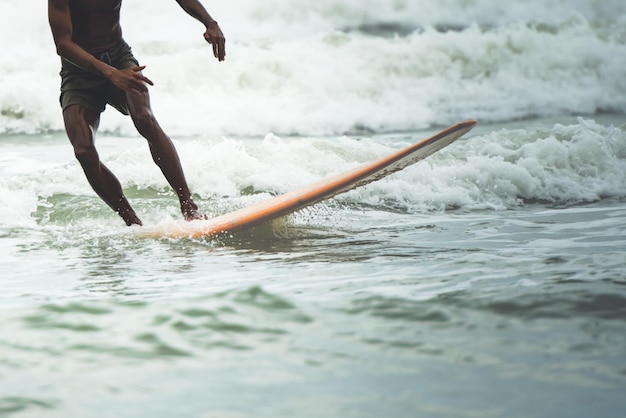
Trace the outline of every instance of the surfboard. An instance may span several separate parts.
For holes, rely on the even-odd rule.
[[[429,156],[454,142],[473,128],[476,120],[467,120],[451,126],[430,137],[401,150],[343,173],[335,175],[318,182],[243,208],[206,220],[176,223],[176,225],[170,225],[141,228],[140,236],[149,237],[191,238],[210,237],[225,233],[232,233],[248,228],[254,227],[287,215],[314,204],[361,186],[368,184],[405,168]]]

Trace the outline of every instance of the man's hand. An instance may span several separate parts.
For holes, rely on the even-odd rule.
[[[213,49],[214,56],[220,61],[224,61],[226,53],[225,52],[225,38],[217,22],[214,21],[207,25],[205,30],[204,37],[207,42],[212,45]]]
[[[114,71],[109,78],[114,85],[125,91],[136,93],[144,93],[148,91],[147,85],[153,86],[153,82],[141,73],[145,66],[139,66],[137,67],[131,67],[124,69]]]

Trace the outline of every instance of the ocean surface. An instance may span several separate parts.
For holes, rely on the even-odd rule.
[[[324,178],[396,151],[459,121],[476,118],[479,123],[468,135],[431,157],[396,174],[257,229],[214,239],[142,239],[139,227],[128,228],[90,189],[64,133],[58,101],[59,68],[43,2],[0,0],[0,56],[0,417],[218,417],[514,417],[622,418],[626,408],[626,3],[622,0],[533,0],[512,3],[493,0],[290,0],[204,2],[227,37],[227,60],[219,64],[202,38],[202,26],[186,15],[174,1],[126,0],[122,8],[124,35],[155,85],[150,91],[155,114],[178,148],[191,189],[203,212],[214,216]],[[110,109],[104,113],[97,142],[102,159],[117,174],[133,206],[148,227],[180,222],[178,203],[128,119]]]

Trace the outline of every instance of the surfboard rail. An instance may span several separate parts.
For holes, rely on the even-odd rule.
[[[159,237],[163,236],[196,238],[216,235],[227,232],[231,233],[244,228],[250,228],[281,217],[337,195],[380,179],[405,168],[431,155],[452,143],[470,131],[476,124],[476,120],[467,120],[451,126],[430,137],[389,155],[347,171],[286,193],[207,220],[187,222],[183,225],[167,230],[156,228],[143,228],[142,235],[148,237]]]

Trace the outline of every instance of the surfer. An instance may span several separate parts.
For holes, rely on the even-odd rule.
[[[61,58],[61,92],[60,99],[66,133],[73,147],[75,155],[94,191],[115,211],[121,216],[127,225],[142,225],[141,221],[126,199],[119,181],[111,171],[101,162],[93,140],[107,102],[125,115],[129,115],[138,131],[148,142],[152,157],[179,198],[181,211],[186,220],[200,219],[204,218],[191,196],[177,152],[172,142],[159,125],[151,110],[148,87],[154,83],[143,74],[144,66],[140,66],[123,38],[120,23],[120,12],[122,0],[48,0],[48,18],[57,51]],[[212,46],[214,56],[221,62],[225,57],[225,38],[218,24],[198,0],[176,0],[182,9],[205,26],[204,38]]]

